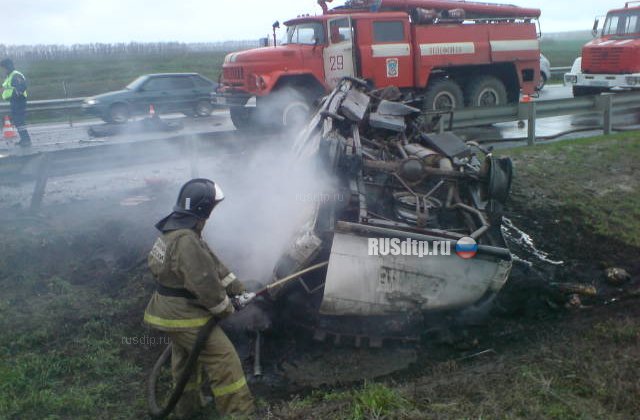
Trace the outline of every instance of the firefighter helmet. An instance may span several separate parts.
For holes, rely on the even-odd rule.
[[[200,219],[208,219],[214,207],[224,199],[224,194],[219,185],[208,179],[199,178],[193,179],[184,184],[180,191],[176,204],[173,209],[176,213],[192,215]]]

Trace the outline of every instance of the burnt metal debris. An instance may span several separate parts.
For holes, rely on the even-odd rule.
[[[378,347],[386,340],[415,341],[425,330],[425,325],[451,313],[486,307],[506,282],[512,266],[512,258],[501,231],[503,206],[510,192],[513,168],[510,158],[496,157],[476,144],[466,143],[454,134],[428,132],[434,119],[402,100],[402,94],[396,89],[372,90],[360,79],[345,78],[320,104],[315,114],[294,145],[300,159],[307,159],[334,179],[335,189],[329,196],[342,198],[317,203],[312,218],[294,239],[275,267],[274,280],[327,260],[329,265],[302,276],[272,293],[280,321],[311,328],[316,339]],[[430,256],[396,255],[395,249],[384,250],[385,238],[408,245],[417,240],[429,245]],[[463,237],[473,238],[478,245],[475,257],[466,260],[456,254],[456,242]],[[371,243],[377,240],[381,244],[377,255],[372,255]]]

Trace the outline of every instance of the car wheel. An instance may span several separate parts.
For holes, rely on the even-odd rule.
[[[231,107],[229,108],[231,119],[235,127],[239,130],[245,130],[251,127],[253,123],[253,113],[254,109],[245,107]]]
[[[423,110],[428,111],[446,111],[454,109],[459,109],[464,107],[464,99],[462,90],[458,84],[452,80],[448,79],[440,79],[430,84],[426,91],[423,102]]]
[[[210,116],[213,111],[213,107],[210,101],[205,100],[201,100],[197,102],[197,103],[194,110],[197,117],[206,117]]]
[[[507,104],[507,93],[506,88],[503,82],[497,78],[492,76],[481,76],[472,80],[468,85],[465,91],[466,105],[472,107],[484,107],[501,106]]]
[[[130,112],[128,106],[125,104],[120,103],[114,104],[109,108],[109,121],[113,123],[120,124],[124,124],[129,120],[130,116]]]

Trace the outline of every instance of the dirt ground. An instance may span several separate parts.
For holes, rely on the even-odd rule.
[[[309,345],[288,334],[271,336],[281,348],[268,347],[264,363],[266,372],[291,370],[286,380],[271,374],[261,381],[249,380],[258,400],[260,418],[281,419],[317,418],[496,419],[634,419],[640,412],[640,169],[640,135],[632,133],[605,138],[596,138],[500,152],[513,156],[518,173],[506,217],[534,239],[536,247],[564,264],[554,265],[535,258],[528,247],[513,240],[513,252],[532,264],[516,263],[510,281],[497,300],[490,317],[476,326],[425,334],[419,346],[405,346],[376,355],[359,354],[341,347],[329,359],[294,354],[300,370],[283,363],[273,353],[290,353]],[[146,373],[166,344],[166,338],[141,325],[142,312],[154,286],[146,268],[146,254],[155,236],[153,223],[163,215],[174,191],[170,187],[133,206],[124,200],[144,193],[134,189],[97,200],[86,200],[44,207],[41,215],[31,216],[19,207],[0,210],[0,419],[145,418],[144,390]],[[604,272],[613,266],[627,270],[631,278],[618,285],[611,285]],[[342,377],[335,381],[295,381],[296,375],[310,376],[316,371]],[[354,367],[353,358],[377,367],[384,358],[393,369]],[[577,286],[594,288],[595,294],[574,294]],[[331,351],[330,347],[313,345],[316,355]],[[209,418],[216,413],[209,405],[199,418]]]

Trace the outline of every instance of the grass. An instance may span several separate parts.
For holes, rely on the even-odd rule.
[[[560,420],[589,419],[616,419],[623,420],[634,418],[640,408],[637,357],[637,349],[640,344],[640,327],[639,310],[627,315],[595,314],[584,315],[587,319],[567,323],[563,325],[540,325],[536,327],[538,337],[532,342],[530,338],[517,341],[512,338],[507,348],[499,349],[496,356],[468,362],[439,361],[431,362],[425,360],[419,368],[414,368],[414,374],[397,383],[389,381],[366,384],[362,387],[341,390],[317,391],[304,398],[297,398],[274,409],[272,418],[285,419],[507,419],[551,419]],[[634,309],[634,301],[626,309]]]
[[[635,247],[640,247],[640,157],[640,134],[635,132],[568,141],[504,151],[502,154],[509,155],[515,160],[517,174],[514,186],[515,198],[530,207],[544,208],[550,206],[554,207],[559,221],[581,225],[602,236],[618,239],[622,242]],[[575,220],[577,214],[582,220]]]
[[[139,75],[149,73],[176,72],[196,72],[216,82],[220,73],[225,53],[202,52],[189,52],[183,54],[161,55],[133,55],[120,57],[59,59],[36,61],[16,61],[16,67],[22,71],[27,76],[30,88],[30,99],[35,100],[64,98],[65,94],[63,87],[63,81],[67,81],[69,92],[68,97],[85,97],[109,91],[122,89]]]
[[[400,413],[412,411],[414,407],[411,402],[401,394],[396,385],[389,385],[378,382],[365,382],[364,385],[345,390],[315,391],[303,398],[296,397],[276,414],[287,416],[284,418],[308,418],[309,411],[313,411],[313,407],[329,407],[331,408],[314,414],[318,418],[352,420],[379,419],[397,417]]]
[[[33,294],[17,308],[15,300],[22,294],[9,293],[9,299],[4,298],[1,306],[3,314],[0,328],[11,337],[11,342],[0,345],[0,375],[3,379],[0,383],[0,417],[7,418],[113,418],[105,413],[119,414],[123,417],[132,410],[130,395],[136,395],[142,374],[141,369],[130,359],[122,356],[118,338],[128,333],[126,325],[108,321],[110,310],[123,306],[121,299],[100,298],[98,291],[74,285],[60,277],[55,276],[44,282],[44,288],[36,278],[24,279],[13,286],[17,291]],[[108,410],[102,415],[97,415],[101,410]]]
[[[591,38],[577,39],[568,39],[564,40],[552,39],[547,39],[543,38],[541,42],[541,52],[549,59],[552,67],[563,67],[572,66],[575,59],[581,55],[582,48]]]
[[[136,358],[141,354],[150,361],[162,346],[124,346],[122,337],[141,336],[140,309],[149,294],[139,287],[140,280],[134,272],[124,276],[117,267],[104,266],[98,255],[106,249],[99,238],[110,228],[89,230],[79,237],[26,232],[15,226],[4,226],[0,260],[0,284],[4,290],[0,297],[0,328],[3,337],[0,346],[0,419],[103,419],[140,417],[145,410],[141,387],[146,373]],[[127,246],[115,239],[114,247]],[[130,312],[136,312],[134,316],[126,317]],[[32,258],[37,252],[36,265]]]

